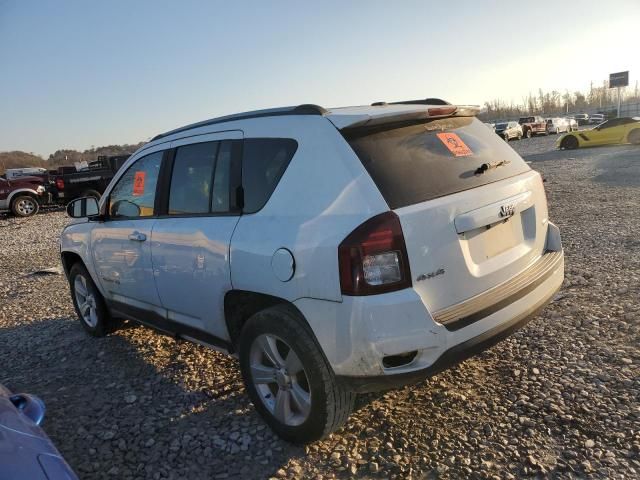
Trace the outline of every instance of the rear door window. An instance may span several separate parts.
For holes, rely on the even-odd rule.
[[[383,125],[378,127],[345,129],[342,133],[361,161],[391,208],[395,209],[499,181],[529,171],[529,167],[515,151],[498,136],[487,130],[478,119],[470,117],[451,117],[418,124],[400,125]],[[500,166],[488,169],[483,173],[477,173],[482,164],[495,165],[499,162],[505,162]]]
[[[242,166],[242,184],[244,192],[244,203],[243,212],[248,213],[254,213],[262,209],[270,197],[296,151],[298,145],[295,140],[283,138],[248,138],[244,140]]]
[[[210,203],[214,171],[219,142],[204,142],[178,147],[176,150],[171,179],[168,214],[170,215],[201,214],[208,213]]]

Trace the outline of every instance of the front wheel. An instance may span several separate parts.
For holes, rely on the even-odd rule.
[[[526,138],[530,139],[532,137],[532,133],[531,129],[527,129],[525,132],[525,134]]]
[[[510,138],[508,134],[506,133],[505,132],[504,139],[507,142],[509,142]]]
[[[640,129],[634,129],[629,133],[628,138],[629,143],[636,145],[640,145]]]
[[[35,215],[39,210],[39,204],[37,200],[33,197],[28,195],[22,195],[14,199],[11,204],[11,209],[14,215],[20,217],[29,217]]]
[[[115,321],[111,317],[107,309],[102,296],[95,285],[85,267],[79,263],[75,263],[71,269],[69,275],[69,280],[74,307],[83,328],[90,334],[97,337],[105,336],[113,330],[115,326]]]
[[[561,144],[561,148],[571,150],[569,149],[574,149],[578,148],[578,141],[576,137],[572,135],[569,135],[562,140]]]
[[[320,439],[337,429],[346,422],[353,408],[356,395],[338,383],[320,348],[306,326],[304,318],[291,306],[277,305],[254,314],[244,325],[240,339],[239,351],[241,372],[249,395],[256,409],[272,429],[282,438],[293,443],[306,443]]]

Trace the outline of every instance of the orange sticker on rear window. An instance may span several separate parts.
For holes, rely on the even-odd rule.
[[[462,156],[468,156],[474,154],[471,150],[462,140],[457,134],[453,133],[437,133],[438,138],[442,141],[445,146],[457,157]]]
[[[144,194],[145,182],[145,177],[146,173],[143,171],[139,171],[135,173],[134,179],[133,192],[133,196],[140,196]]]

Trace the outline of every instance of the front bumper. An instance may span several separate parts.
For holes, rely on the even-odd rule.
[[[380,295],[360,297],[344,297],[342,303],[305,298],[294,302],[309,323],[337,378],[356,392],[374,391],[414,383],[465,359],[479,351],[484,350],[522,326],[541,308],[552,299],[564,281],[564,260],[558,228],[551,224],[546,242],[549,253],[521,274],[495,288],[444,311],[430,312],[419,296],[412,288]],[[399,366],[386,367],[383,359],[410,354],[414,355],[413,359]]]

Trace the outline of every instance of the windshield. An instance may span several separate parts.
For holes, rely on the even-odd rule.
[[[499,123],[494,127],[497,129],[503,129],[507,128],[508,124],[506,123]]]

